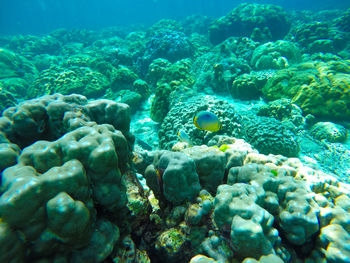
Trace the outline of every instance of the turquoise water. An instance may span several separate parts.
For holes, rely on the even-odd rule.
[[[350,31],[350,4],[345,1],[200,1],[137,0],[133,1],[38,1],[1,1],[0,9],[0,262],[153,262],[185,263],[268,262],[350,262]]]

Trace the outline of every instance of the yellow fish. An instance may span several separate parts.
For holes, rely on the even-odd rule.
[[[205,130],[213,132],[219,131],[222,127],[222,125],[219,119],[214,113],[206,111],[200,111],[194,116],[193,121],[194,125],[199,129],[201,130]]]
[[[179,138],[179,139],[181,142],[185,142],[190,146],[192,146],[192,143],[188,134],[182,129],[180,129],[177,134]]]

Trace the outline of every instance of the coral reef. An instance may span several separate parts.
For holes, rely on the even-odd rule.
[[[142,58],[142,64],[148,66],[154,59],[161,58],[169,60],[171,62],[175,62],[184,58],[192,57],[193,52],[191,44],[185,34],[179,31],[177,31],[165,27],[151,32],[146,45],[146,50]]]
[[[297,46],[291,42],[280,40],[274,42],[269,42],[259,46],[254,50],[251,61],[251,65],[258,70],[273,69],[280,69],[288,67],[288,66],[296,63],[301,62],[301,53]]]
[[[272,117],[283,122],[291,121],[296,127],[301,127],[305,125],[306,125],[307,118],[302,116],[302,110],[296,105],[292,103],[290,99],[286,99],[284,98],[278,100],[272,101],[267,104],[260,107],[257,113],[258,116],[261,116]]]
[[[350,8],[346,10],[345,10],[343,14],[339,17],[336,18],[336,23],[340,28],[346,32],[350,32],[350,28],[349,24],[350,20]]]
[[[210,40],[213,44],[217,44],[231,36],[247,36],[258,41],[267,41],[280,39],[289,32],[290,24],[288,20],[286,12],[280,7],[275,5],[267,5],[243,3],[234,9],[227,15],[216,20],[209,28],[209,34]]]
[[[138,78],[137,74],[132,71],[128,67],[120,66],[117,70],[113,71],[111,75],[111,89],[114,91],[129,89],[132,89],[133,84]]]
[[[154,157],[154,162],[152,165],[148,166],[145,172],[145,177],[148,184],[155,194],[159,195],[163,195],[166,200],[175,204],[179,204],[186,200],[192,200],[198,194],[200,187],[198,176],[196,172],[195,162],[185,154],[174,152],[161,152]]]
[[[182,101],[175,103],[167,114],[162,123],[159,132],[159,137],[160,139],[159,144],[162,149],[170,149],[175,143],[179,141],[177,133],[180,129],[184,129],[188,134],[194,145],[200,145],[209,140],[218,133],[230,135],[240,133],[240,117],[231,105],[224,101],[216,99],[210,96],[198,96],[190,98],[188,97]],[[198,130],[193,124],[193,117],[197,112],[206,110],[215,113],[219,118],[223,128],[219,132],[214,133]]]
[[[331,27],[328,22],[312,22],[314,23],[302,24],[292,30],[294,35],[294,40],[305,48],[309,52],[313,53],[318,52],[328,52],[333,53],[338,52],[345,48],[346,44],[346,40],[347,36],[341,31],[336,28]]]
[[[350,79],[349,75],[350,71],[350,62],[346,60],[344,61],[314,62],[307,62],[278,71],[274,76],[270,78],[262,90],[263,94],[267,99],[272,100],[283,98],[289,98],[302,109],[305,114],[312,114],[318,117],[324,117],[330,119],[347,119],[350,115],[350,108],[348,103],[350,94]]]
[[[151,109],[150,114],[151,119],[157,122],[162,122],[164,119],[169,110],[170,99],[170,94],[172,91],[172,87],[169,85],[165,83],[165,84],[158,85],[155,91],[155,96],[153,97]]]
[[[102,124],[107,123],[112,125],[123,133],[128,139],[130,146],[133,142],[133,137],[129,131],[130,118],[129,107],[125,104],[119,104],[113,101],[105,100],[87,101],[86,97],[79,95],[68,95],[54,94],[27,101],[16,106],[6,109],[3,113],[3,117],[0,118],[0,132],[12,142],[18,145],[22,148],[38,140],[56,140],[66,133],[80,127],[87,126],[91,126],[95,123]]]
[[[339,124],[335,124],[330,122],[318,122],[312,126],[310,130],[311,135],[315,138],[319,140],[326,140],[330,142],[343,142],[347,139],[348,135],[348,130],[343,126]]]
[[[8,107],[13,106],[16,104],[16,100],[12,93],[8,91],[8,90],[4,88],[2,83],[0,81],[0,113],[1,115],[2,111]]]
[[[225,171],[225,163],[226,161],[225,154],[218,149],[211,147],[204,146],[196,146],[187,148],[182,151],[183,153],[187,154],[190,158],[194,160],[202,189],[207,189],[210,193],[214,194],[218,186],[223,182]]]
[[[80,94],[81,93],[85,94],[88,98],[97,98],[103,96],[110,85],[110,83],[106,77],[102,74],[87,67],[70,66],[72,67],[65,68],[57,67],[48,69],[41,72],[40,76],[36,79],[31,88],[29,93],[29,97],[31,98],[42,95],[48,94],[61,93],[66,95],[74,93]]]
[[[350,77],[349,10],[285,10],[278,6],[244,2],[219,19],[194,14],[182,20],[161,19],[149,27],[142,24],[109,27],[94,31],[82,29],[59,29],[44,35],[0,35],[0,243],[0,262],[88,262],[221,263],[234,262],[255,263],[310,262],[349,263],[350,253],[350,149],[349,145]],[[197,128],[193,119],[201,111],[208,111],[216,115],[221,125],[213,132]]]
[[[85,97],[76,95],[64,96],[59,94],[36,99],[6,110],[1,120],[1,133],[3,137],[1,156],[8,156],[4,160],[7,168],[2,173],[0,208],[1,224],[4,231],[0,242],[13,244],[17,248],[10,253],[2,253],[1,262],[10,256],[19,260],[55,255],[58,251],[66,251],[65,255],[75,262],[102,262],[111,252],[119,238],[119,229],[116,224],[104,218],[97,210],[104,209],[115,216],[122,215],[128,201],[125,184],[121,174],[126,171],[130,161],[130,138],[124,136],[122,132],[128,134],[129,119],[127,106],[110,101],[95,101],[88,103]],[[97,124],[96,122],[107,123],[108,114],[112,114],[109,121],[123,131],[117,130],[110,124]],[[16,144],[27,146],[29,137],[35,143],[21,150]],[[50,138],[60,137],[53,141],[43,141],[43,134]],[[84,109],[89,113],[90,119],[82,113]],[[74,111],[79,106],[81,112]],[[116,124],[119,118],[121,125]],[[55,127],[61,131],[50,129]],[[23,238],[18,237],[19,233]]]
[[[21,78],[25,77],[26,74],[34,75],[38,74],[36,69],[32,63],[22,56],[12,52],[10,50],[4,49],[0,49],[0,79],[9,78]]]
[[[55,55],[59,54],[61,47],[61,43],[54,37],[49,35],[45,36],[38,36],[27,35],[23,36],[15,36],[9,41],[8,48],[25,56],[26,57],[31,57],[37,55],[44,54]]]
[[[279,154],[290,157],[294,157],[298,156],[300,148],[297,138],[296,132],[293,127],[291,127],[273,118],[265,117],[257,117],[249,119],[243,121],[243,126],[245,133],[247,141],[257,148],[261,153],[266,154],[272,153],[275,154]]]
[[[261,95],[261,91],[262,87],[255,76],[250,74],[242,74],[233,81],[232,85],[229,90],[232,97],[235,98],[246,100],[257,99]]]

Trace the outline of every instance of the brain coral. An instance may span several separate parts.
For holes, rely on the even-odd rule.
[[[215,21],[209,28],[209,34],[210,40],[213,44],[217,44],[231,36],[248,36],[256,40],[276,40],[281,39],[288,33],[290,26],[286,13],[281,7],[273,5],[252,4],[244,3],[238,6],[225,16]]]
[[[267,99],[272,100],[283,98],[290,98],[292,102],[302,108],[304,114],[312,114],[317,117],[321,117],[335,119],[348,119],[350,115],[350,60],[342,60],[344,61],[314,62],[307,62],[285,69],[280,70],[271,78],[268,81],[262,90],[263,94]]]

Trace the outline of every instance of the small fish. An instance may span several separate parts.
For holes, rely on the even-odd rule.
[[[163,190],[163,176],[165,169],[159,168],[154,169],[156,170],[157,180],[159,188],[162,193]]]
[[[139,138],[135,136],[136,140],[136,142],[139,146],[145,150],[150,151],[154,150],[153,149],[152,146],[151,146],[147,143]]]
[[[206,257],[207,256],[201,255],[197,255],[191,259],[190,263],[195,263],[193,262],[200,263],[210,263],[217,262],[214,259]]]
[[[206,111],[200,111],[194,116],[193,121],[194,125],[199,129],[201,130],[205,130],[213,132],[219,131],[222,127],[222,125],[219,119],[214,113]]]
[[[191,147],[192,143],[188,134],[182,129],[180,129],[177,134],[179,138],[179,139],[181,142],[185,142],[189,145],[190,145]]]

